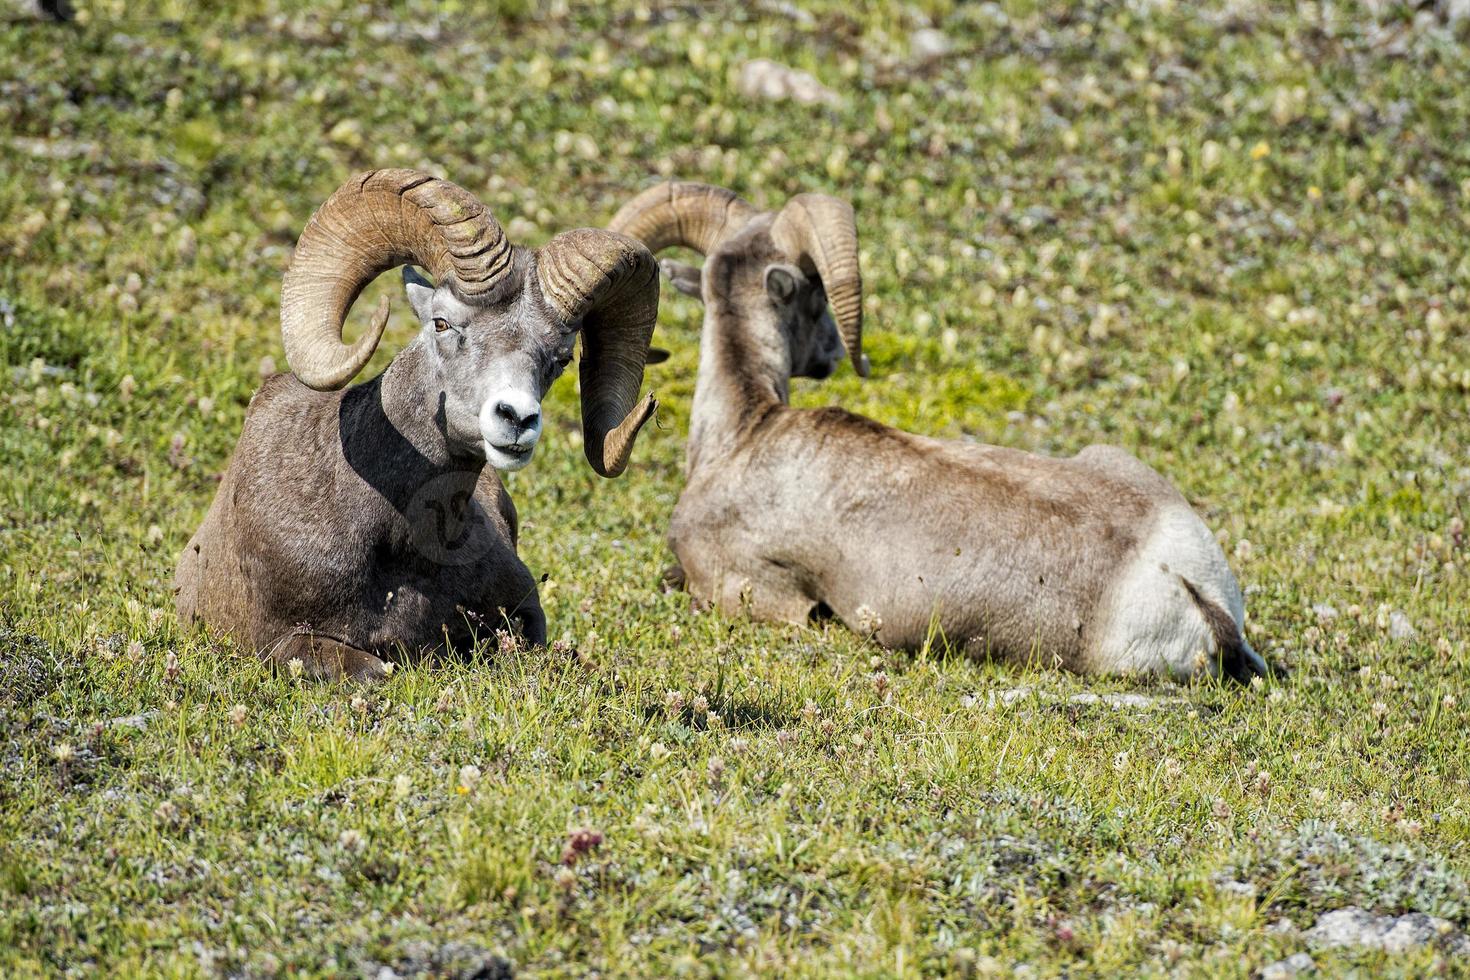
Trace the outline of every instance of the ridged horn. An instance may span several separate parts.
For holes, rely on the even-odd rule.
[[[815,271],[821,280],[855,371],[862,377],[868,377],[870,366],[861,349],[862,329],[862,285],[859,267],[857,230],[853,208],[846,201],[824,194],[806,193],[792,198],[776,217],[770,231],[773,242],[807,272]]]
[[[338,389],[350,382],[372,357],[387,323],[389,306],[386,296],[379,305],[365,334],[351,345],[341,341],[345,317],[362,290],[383,271],[409,262],[424,267],[436,283],[445,282],[461,297],[469,300],[492,292],[511,268],[512,249],[496,219],[475,197],[456,184],[416,170],[386,169],[357,174],[332,193],[307,222],[283,281],[280,312],[283,343],[290,368],[305,385],[320,390]]]
[[[536,251],[537,274],[542,296],[565,324],[581,321],[582,345],[580,380],[585,454],[594,471],[605,477],[616,477],[626,469],[636,435],[658,406],[651,393],[638,401],[649,346],[657,316],[659,291],[658,266],[650,250],[631,236],[586,228],[560,233]]]
[[[648,188],[626,203],[611,220],[608,229],[639,239],[654,253],[671,246],[689,247],[706,256],[726,237],[736,232],[758,213],[754,207],[731,191],[716,186],[694,182],[670,181]]]

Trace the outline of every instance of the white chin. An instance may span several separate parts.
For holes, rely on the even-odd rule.
[[[484,445],[487,463],[498,471],[511,471],[518,470],[528,465],[532,458],[534,451],[534,445],[521,453],[508,452],[487,442]]]

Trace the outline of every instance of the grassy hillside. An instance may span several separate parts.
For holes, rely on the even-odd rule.
[[[1458,969],[1448,944],[1470,925],[1470,571],[1470,218],[1470,54],[1465,33],[1387,11],[1382,23],[1346,4],[963,3],[498,4],[249,1],[228,5],[97,0],[76,24],[0,23],[0,735],[0,973],[430,973],[910,975],[1002,971],[1241,975],[1305,950],[1325,969],[1409,974]],[[799,405],[839,403],[911,429],[1064,454],[1101,440],[1123,445],[1174,480],[1218,534],[1246,590],[1251,641],[1292,675],[1258,690],[1104,682],[877,650],[839,627],[813,632],[728,621],[659,591],[663,530],[678,492],[701,309],[667,290],[658,334],[675,356],[647,374],[663,405],[624,479],[596,479],[576,446],[575,378],[559,381],[537,463],[507,479],[558,647],[404,670],[378,689],[304,687],[175,624],[169,585],[175,556],[203,516],[261,374],[281,364],[275,304],[290,245],[313,207],[354,170],[422,166],[476,192],[523,244],[609,218],[621,201],[662,174],[726,184],[764,207],[811,189],[852,199],[863,236],[871,378],[797,384]],[[1322,914],[1345,907],[1440,916],[1450,933],[1405,953],[1315,947],[1306,932]],[[762,56],[811,71],[839,97],[833,106],[754,102],[737,89],[739,65]],[[414,331],[398,296],[376,371]]]

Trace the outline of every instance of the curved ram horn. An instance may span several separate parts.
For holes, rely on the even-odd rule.
[[[596,229],[579,229],[557,235],[536,252],[537,273],[543,297],[566,324],[581,321],[583,353],[579,364],[585,453],[593,469],[602,476],[615,477],[625,470],[638,431],[658,406],[651,394],[638,400],[658,307],[659,287],[658,266],[649,249],[632,237]]]
[[[470,299],[493,292],[511,268],[511,248],[498,222],[476,198],[455,184],[415,170],[391,169],[361,173],[343,184],[317,209],[303,230],[282,285],[281,310],[282,338],[290,368],[305,385],[321,390],[337,389],[349,383],[371,358],[388,320],[388,299],[382,299],[365,334],[352,344],[343,343],[341,333],[346,314],[364,287],[383,271],[409,262],[425,267],[436,283],[446,281],[461,298]]]
[[[854,210],[846,201],[824,194],[806,193],[792,198],[776,217],[770,231],[773,242],[807,272],[815,271],[820,278],[832,308],[846,349],[859,376],[867,377],[871,366],[862,352],[862,285],[859,267],[858,242]]]
[[[707,256],[725,238],[739,230],[758,212],[754,207],[729,190],[704,183],[669,181],[647,189],[625,204],[609,222],[609,229],[639,239],[654,253],[671,246],[686,246]]]

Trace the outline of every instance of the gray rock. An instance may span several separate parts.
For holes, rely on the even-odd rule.
[[[1253,899],[1257,894],[1257,888],[1250,883],[1232,879],[1217,879],[1216,884],[1220,891],[1241,897]]]
[[[1317,967],[1309,954],[1302,952],[1268,965],[1262,968],[1259,975],[1262,980],[1286,980],[1299,974],[1316,972]]]
[[[923,60],[937,59],[949,53],[953,47],[952,41],[944,32],[933,28],[923,28],[913,32],[910,37],[910,49],[915,58]]]
[[[767,59],[756,59],[744,64],[741,68],[738,80],[738,88],[743,95],[750,98],[759,98],[776,101],[789,100],[804,104],[838,105],[840,100],[836,93],[824,86],[810,73],[786,66]]]
[[[512,980],[516,972],[512,963],[474,944],[453,941],[437,946],[432,943],[420,940],[405,944],[397,961],[392,964],[363,964],[362,973],[384,978],[395,977],[404,978],[425,976],[463,978],[461,980]]]
[[[805,27],[813,26],[816,22],[816,18],[810,13],[789,0],[774,0],[774,2],[769,2],[759,5],[762,9],[774,14],[785,17],[798,25]]]
[[[1167,705],[1183,703],[1185,699],[1180,697],[1151,696],[1128,692],[1109,693],[1081,692],[1065,698],[1065,703],[1080,706],[1102,705],[1117,710],[1148,711]],[[1008,706],[1032,697],[1043,703],[1055,703],[1064,699],[1055,694],[1037,690],[1030,686],[988,692],[988,707],[994,708],[998,704]]]
[[[10,145],[15,149],[37,158],[56,160],[66,160],[78,158],[97,159],[101,157],[102,149],[99,143],[64,139],[46,139],[23,137],[17,137],[10,140]]]
[[[129,727],[140,731],[145,730],[150,720],[158,714],[157,710],[150,710],[139,714],[111,719],[107,724],[109,728],[118,728]]]
[[[1379,916],[1358,907],[1350,907],[1323,914],[1305,935],[1309,942],[1316,948],[1351,947],[1381,950],[1392,953],[1400,953],[1431,944],[1440,944],[1457,953],[1470,952],[1470,940],[1458,933],[1450,921],[1422,913],[1410,913],[1398,916]]]
[[[1162,705],[1180,703],[1184,700],[1177,697],[1153,697],[1135,693],[1109,693],[1100,695],[1090,692],[1084,692],[1069,697],[1068,702],[1077,705],[1102,704],[1115,709],[1151,710]]]
[[[1029,685],[1016,688],[990,692],[988,696],[988,707],[994,708],[997,704],[1010,705],[1031,696],[1034,690]]]

